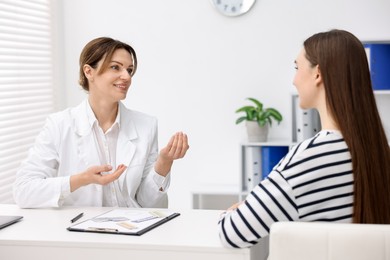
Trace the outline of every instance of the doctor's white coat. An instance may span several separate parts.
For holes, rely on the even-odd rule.
[[[38,136],[33,147],[30,149],[28,157],[22,164],[17,173],[17,177],[14,186],[14,198],[17,204],[23,208],[58,207],[63,205],[82,206],[102,206],[103,196],[102,185],[92,184],[82,187],[71,193],[69,180],[70,176],[85,171],[89,166],[100,165],[95,137],[87,116],[88,101],[86,100],[76,107],[67,109],[49,116],[43,129]],[[159,176],[154,170],[154,164],[158,155],[157,130],[157,120],[153,117],[127,109],[120,101],[120,128],[117,145],[116,158],[116,165],[123,164],[128,167],[118,180],[120,189],[128,207],[167,207],[168,201],[166,190],[160,191],[155,179]],[[169,183],[170,173],[165,181]]]

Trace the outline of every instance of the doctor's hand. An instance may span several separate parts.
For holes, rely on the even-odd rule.
[[[120,177],[127,168],[128,167],[122,164],[117,167],[117,168],[114,172],[110,173],[102,174],[102,173],[111,171],[112,169],[111,165],[106,165],[94,166],[90,167],[85,171],[81,173],[74,175],[70,176],[70,187],[72,192],[83,186],[91,184],[96,184],[105,185],[110,183],[114,181]]]
[[[155,170],[159,175],[166,176],[171,169],[174,160],[179,159],[184,157],[186,153],[189,148],[187,135],[181,132],[179,132],[172,136],[166,147],[161,150],[158,158],[155,165]]]

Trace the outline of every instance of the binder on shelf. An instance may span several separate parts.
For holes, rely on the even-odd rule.
[[[293,142],[302,142],[302,141],[312,137],[321,130],[321,124],[319,114],[317,110],[313,109],[309,109],[305,110],[300,108],[298,95],[293,95],[292,99],[293,123]]]
[[[256,185],[258,185],[261,180],[261,152],[260,147],[253,146],[247,147],[244,146],[242,149],[243,149],[243,173],[244,173],[242,177],[242,190],[245,191],[249,191],[253,189]]]
[[[270,172],[271,172],[275,165],[277,165],[282,158],[287,154],[289,150],[289,146],[263,146],[261,150],[261,160],[262,158],[261,165],[262,179],[268,178],[267,177]]]
[[[390,43],[368,43],[364,44],[365,48],[370,69],[371,78],[374,91],[375,90],[390,90]]]

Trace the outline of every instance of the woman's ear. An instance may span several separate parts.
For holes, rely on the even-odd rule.
[[[316,64],[316,69],[315,80],[317,84],[318,85],[322,84],[322,76],[321,71],[318,64],[317,66]]]
[[[93,69],[90,65],[86,64],[83,67],[83,71],[85,76],[88,80],[92,82],[93,80]]]

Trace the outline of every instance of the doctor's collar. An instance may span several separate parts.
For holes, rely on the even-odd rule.
[[[93,111],[88,99],[87,100],[87,115],[88,123],[91,129],[95,123],[95,121],[97,125],[98,123],[98,121]],[[121,125],[120,122],[121,108],[120,101],[118,104],[118,110],[115,121],[114,121],[113,125],[118,124],[119,129]]]

